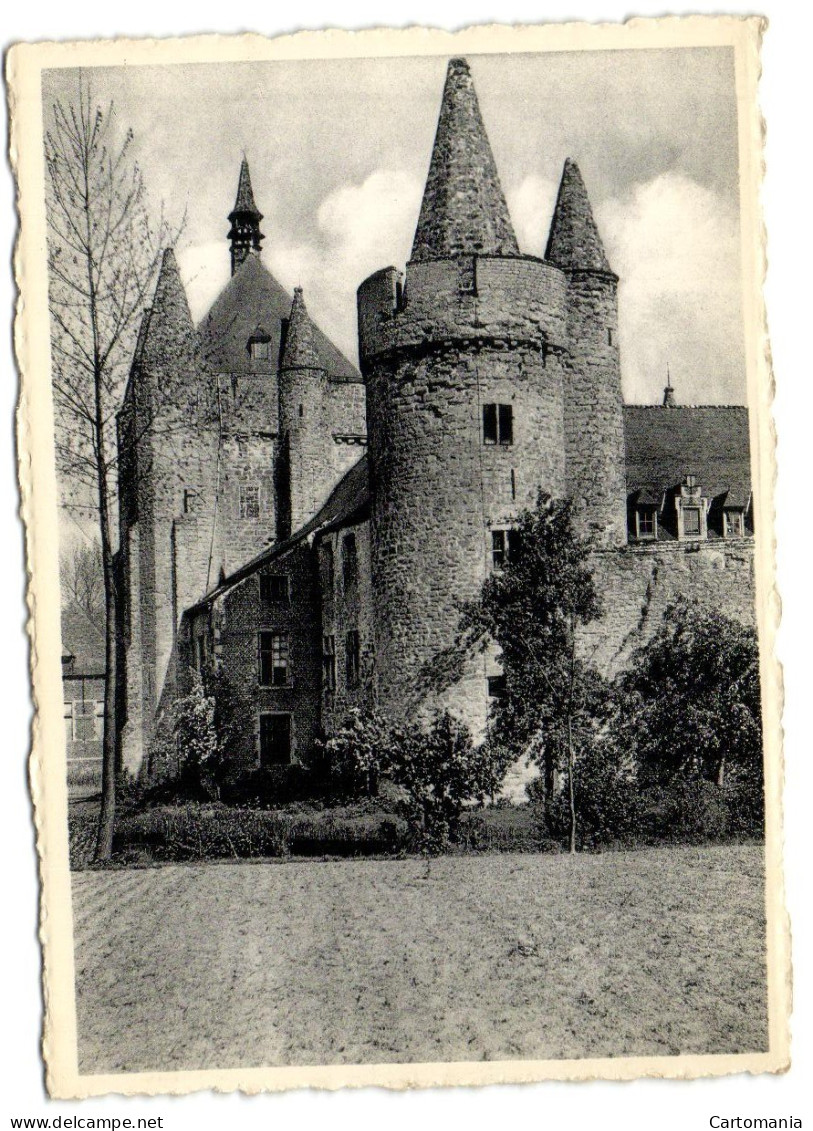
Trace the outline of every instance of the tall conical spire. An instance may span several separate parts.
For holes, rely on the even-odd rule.
[[[260,230],[260,222],[263,217],[255,204],[247,159],[244,155],[241,164],[236,201],[233,209],[228,216],[231,227],[228,236],[231,246],[232,275],[249,255],[261,253],[261,241],[265,238]]]
[[[467,60],[458,58],[449,61],[436,135],[425,190],[411,255],[412,261],[424,261],[466,254],[517,255],[519,250],[483,121]]]
[[[607,272],[611,270],[592,211],[588,195],[577,163],[569,158],[565,162],[551,225],[545,258],[558,267],[567,270],[593,270]]]
[[[153,302],[145,331],[141,353],[141,363],[145,369],[160,373],[169,368],[174,373],[194,363],[196,350],[195,332],[187,297],[181,280],[175,255],[172,247],[164,250]]]
[[[671,377],[668,362],[667,365],[667,382],[664,391],[663,404],[664,406],[673,407],[675,404],[675,393],[671,381]]]
[[[296,287],[280,364],[281,369],[306,368],[323,369],[315,346],[314,327],[305,305],[302,287]]]

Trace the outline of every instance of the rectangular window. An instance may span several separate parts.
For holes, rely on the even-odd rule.
[[[736,510],[726,510],[724,513],[724,532],[726,537],[744,537],[744,516],[742,511]]]
[[[268,603],[288,605],[290,601],[289,576],[284,574],[261,574],[259,579],[261,600]]]
[[[259,720],[260,761],[261,767],[284,765],[291,763],[292,743],[292,715],[285,713],[262,713]]]
[[[519,536],[517,530],[509,529],[493,529],[491,533],[492,539],[491,553],[492,557],[492,564],[494,568],[502,568],[507,562],[515,559],[518,551],[519,543]]]
[[[250,355],[253,360],[268,360],[270,356],[270,344],[268,341],[254,340],[250,344]]]
[[[357,584],[358,575],[357,547],[355,534],[349,532],[342,541],[342,565],[343,583],[345,591],[351,589]]]
[[[259,682],[261,686],[272,687],[281,687],[288,686],[290,682],[290,670],[289,639],[287,634],[271,632],[259,632]]]
[[[360,674],[360,639],[358,631],[352,630],[346,634],[346,686],[351,689],[358,687]]]
[[[484,404],[482,409],[483,419],[483,442],[487,445],[513,445],[513,406],[509,404]]]
[[[202,673],[206,669],[207,652],[205,635],[201,634],[195,639],[195,664],[198,671]]]
[[[701,532],[700,510],[696,507],[683,507],[683,530],[685,536],[699,536]]]
[[[257,519],[260,515],[260,489],[258,485],[254,484],[241,484],[239,490],[239,511],[241,519]]]
[[[490,698],[499,700],[504,698],[506,694],[506,679],[505,675],[497,675],[499,676],[488,677],[487,682],[488,694]]]
[[[193,488],[186,487],[183,493],[183,513],[187,514],[194,513],[198,508],[199,493]]]
[[[654,508],[641,508],[636,511],[637,535],[638,539],[655,539],[657,536],[657,515]]]
[[[336,688],[336,666],[335,643],[335,635],[331,634],[323,636],[323,689],[331,694],[335,692]]]

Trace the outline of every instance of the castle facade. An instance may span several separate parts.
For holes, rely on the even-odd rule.
[[[199,327],[194,327],[172,251],[165,254],[152,308],[145,316],[119,421],[120,489],[118,728],[124,765],[136,770],[149,750],[161,712],[183,686],[188,668],[219,667],[248,704],[234,759],[247,765],[306,764],[316,736],[332,733],[350,706],[373,706],[390,718],[419,718],[445,705],[483,733],[491,697],[500,693],[500,660],[493,649],[465,651],[458,638],[461,601],[475,597],[486,575],[510,558],[512,521],[542,490],[573,499],[578,526],[594,540],[593,566],[607,614],[585,632],[585,644],[605,670],[617,669],[656,626],[668,602],[680,593],[741,619],[753,620],[753,538],[747,408],[678,405],[670,387],[659,405],[624,405],[618,339],[618,279],[610,267],[577,164],[565,162],[544,259],[520,253],[466,63],[450,61],[419,220],[406,270],[383,267],[358,288],[359,373],[314,324],[300,289],[290,297],[261,264],[261,220],[244,160],[229,235],[233,277]]]

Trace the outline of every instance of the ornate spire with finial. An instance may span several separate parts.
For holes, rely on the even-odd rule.
[[[588,195],[578,165],[568,157],[565,162],[550,229],[545,258],[562,270],[587,270],[607,272],[611,270],[593,214]]]
[[[481,114],[468,63],[465,59],[457,58],[449,61],[433,151],[411,255],[412,261],[426,261],[468,254],[501,255],[519,255],[519,249]]]
[[[671,381],[670,371],[668,361],[667,364],[667,382],[664,389],[663,404],[664,406],[673,407],[675,404],[675,396]]]
[[[233,274],[249,255],[260,255],[261,243],[264,237],[260,230],[260,222],[263,217],[255,204],[247,159],[244,155],[241,164],[237,195],[234,207],[228,217],[231,226],[228,236],[231,243],[231,265]]]

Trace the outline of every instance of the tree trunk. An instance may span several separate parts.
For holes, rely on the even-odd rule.
[[[576,854],[577,816],[576,811],[574,773],[575,769],[575,760],[573,750],[571,720],[569,716],[567,726],[568,756],[568,780],[570,821],[569,854]]]
[[[717,785],[722,788],[725,783],[726,762],[724,754],[722,755],[718,766],[717,779]]]

